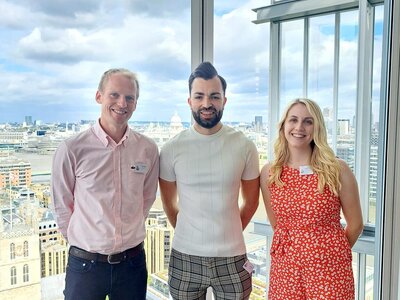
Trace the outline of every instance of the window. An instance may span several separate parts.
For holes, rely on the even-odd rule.
[[[60,273],[60,269],[59,267],[60,265],[59,254],[57,251],[55,254],[55,265],[56,271],[55,269],[55,274],[59,274]]]
[[[24,255],[24,257],[28,257],[29,255],[29,246],[28,241],[24,241],[23,251]]]
[[[11,260],[15,259],[15,245],[16,244],[12,243],[10,245],[10,258]]]
[[[46,277],[46,258],[45,253],[41,253],[40,266],[41,264],[41,278]]]
[[[270,49],[275,49],[270,58],[279,62],[271,67],[271,76],[276,76],[271,81],[271,95],[278,95],[279,102],[270,101],[272,111],[281,111],[287,101],[287,95],[299,94],[312,98],[318,102],[323,110],[331,145],[338,156],[346,161],[353,170],[358,180],[362,205],[366,228],[363,235],[353,249],[353,264],[357,285],[357,299],[371,299],[378,296],[380,282],[375,281],[379,278],[380,266],[375,256],[379,251],[379,241],[375,241],[375,229],[381,225],[376,222],[379,212],[378,207],[383,204],[377,187],[384,186],[385,181],[379,174],[384,169],[385,154],[382,149],[386,143],[381,135],[386,126],[383,119],[385,105],[381,90],[381,79],[384,8],[378,0],[374,6],[366,2],[354,3],[352,8],[349,3],[342,8],[329,1],[320,6],[316,5],[307,7],[307,1],[293,1],[289,4],[283,3],[278,6],[260,7],[257,23],[268,21],[271,29]],[[295,78],[296,83],[290,84],[291,78]],[[269,125],[278,119],[271,118]],[[289,73],[293,69],[295,74]]]
[[[294,96],[303,95],[322,100],[331,143],[338,156],[346,160],[358,176],[362,196],[366,230],[352,255],[360,300],[372,296],[377,299],[389,291],[390,295],[383,299],[394,299],[394,292],[398,297],[400,283],[391,281],[399,277],[398,246],[394,239],[400,227],[398,196],[399,153],[398,122],[400,93],[396,87],[395,71],[399,65],[396,49],[392,50],[389,44],[398,42],[400,26],[393,26],[394,35],[387,36],[384,19],[391,20],[398,25],[399,12],[392,9],[397,0],[383,1],[337,1],[237,0],[233,1],[211,0],[174,1],[168,4],[141,0],[130,3],[117,2],[110,6],[105,0],[77,6],[68,2],[53,7],[45,2],[7,3],[2,6],[3,18],[1,29],[0,58],[3,75],[0,80],[3,87],[0,109],[9,113],[0,115],[0,142],[9,145],[10,154],[30,162],[18,172],[26,185],[35,180],[49,180],[49,175],[41,174],[42,169],[49,174],[52,151],[59,141],[85,127],[98,117],[98,107],[93,98],[100,74],[109,67],[124,66],[138,72],[142,90],[138,105],[130,124],[155,140],[160,146],[171,137],[170,120],[177,120],[186,128],[192,120],[187,105],[187,80],[193,61],[198,62],[205,58],[212,61],[228,80],[228,101],[223,121],[244,131],[255,141],[260,152],[260,165],[271,156],[275,127],[282,108]],[[204,40],[209,47],[199,45],[190,32],[191,6],[201,2],[214,5],[210,16],[206,12]],[[260,246],[251,256],[262,261],[261,286],[267,282],[269,240],[249,231],[245,234]],[[254,220],[254,231],[272,234],[264,225],[265,215],[261,204]],[[41,254],[42,277],[52,270],[51,255]],[[7,185],[8,178],[0,158],[0,184]],[[22,250],[10,243],[10,259],[14,260]],[[169,244],[166,240],[164,255],[149,254],[149,258],[168,257]],[[33,256],[23,244],[23,256]],[[211,19],[215,22],[212,31],[206,31]],[[193,18],[201,18],[201,11],[194,11]],[[153,207],[162,209],[159,197]],[[18,104],[19,110],[8,109],[13,104]],[[66,254],[62,255],[64,269],[66,264]]]
[[[23,282],[29,282],[29,267],[26,263],[23,267]]]
[[[16,285],[17,283],[17,276],[16,267],[11,267],[10,272],[11,285]]]

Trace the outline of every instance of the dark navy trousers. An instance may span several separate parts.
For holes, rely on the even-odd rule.
[[[145,253],[143,249],[138,255],[116,264],[86,260],[69,255],[68,260],[68,264],[66,269],[65,290],[64,289],[65,300],[104,300],[108,294],[109,300],[145,300],[147,287],[147,273]]]

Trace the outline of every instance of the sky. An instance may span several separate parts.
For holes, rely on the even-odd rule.
[[[163,0],[72,0],[68,1],[54,0],[0,0],[0,10],[2,14],[0,22],[0,122],[23,122],[26,115],[43,122],[78,122],[82,120],[95,120],[100,115],[100,107],[95,101],[97,86],[103,71],[113,67],[125,67],[138,74],[141,90],[137,108],[132,117],[131,121],[169,121],[176,112],[184,122],[190,121],[190,111],[187,103],[188,93],[187,80],[191,71],[190,44],[190,0],[167,1]],[[253,122],[255,114],[267,117],[269,50],[269,23],[257,25],[251,22],[257,18],[252,9],[269,4],[264,0],[215,0],[214,14],[214,64],[219,72],[228,82],[227,96],[228,100],[224,113],[224,120],[244,122]],[[321,50],[318,64],[324,66],[331,58],[330,42],[333,34],[323,26],[316,26]],[[290,52],[288,63],[290,67],[287,76],[290,95],[298,93],[295,87],[296,61],[302,51],[297,46],[285,49]],[[354,38],[347,41],[345,51],[349,51],[348,58],[353,57],[357,50],[357,44]],[[318,82],[320,89],[319,94],[322,98],[329,94],[329,81],[324,89],[324,82]],[[318,81],[327,77],[323,74],[318,74]],[[355,87],[348,86],[349,92]]]
[[[157,0],[148,1],[90,0],[80,1],[42,0],[32,1],[28,0],[12,1],[0,0],[0,9],[2,16],[0,24],[0,122],[22,122],[25,116],[30,115],[35,120],[46,122],[78,121],[97,118],[101,109],[94,99],[99,79],[104,71],[113,67],[125,67],[137,73],[141,84],[141,93],[137,109],[131,119],[141,121],[169,121],[176,112],[183,121],[190,121],[190,112],[187,102],[188,93],[187,82],[191,70],[190,61],[190,0],[169,1]],[[234,25],[229,28],[222,28],[218,31],[224,35],[228,32],[236,31],[234,36],[246,34],[249,42],[259,39],[257,26],[251,22],[256,16],[252,9],[257,1],[221,1],[215,4],[215,24],[232,22],[231,13],[235,15]],[[243,86],[251,79],[246,77],[255,70],[254,64],[238,68],[236,63],[230,62],[230,56],[223,54],[220,62],[215,62],[215,66],[228,81],[228,96],[245,95],[251,93]],[[233,45],[226,44],[224,52],[244,51],[235,57],[256,57],[261,50],[249,48],[247,44]],[[240,122],[244,110],[229,115]],[[241,103],[235,106],[251,105],[250,100],[246,103]]]

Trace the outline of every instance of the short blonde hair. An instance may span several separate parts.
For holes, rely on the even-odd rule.
[[[98,90],[102,92],[104,91],[104,87],[107,82],[113,74],[121,74],[126,77],[130,79],[132,83],[136,86],[136,101],[139,97],[139,82],[136,74],[127,69],[123,68],[113,68],[104,72],[101,78],[98,86]]]
[[[318,189],[321,194],[326,186],[337,196],[341,188],[340,178],[340,164],[333,151],[330,147],[327,141],[327,133],[323,116],[320,108],[317,103],[310,99],[304,98],[297,98],[290,102],[286,108],[278,125],[278,136],[274,145],[274,153],[275,157],[270,169],[270,176],[268,182],[269,186],[274,183],[279,186],[283,186],[284,184],[280,178],[283,166],[286,164],[289,158],[288,144],[284,132],[284,125],[288,115],[289,110],[296,104],[304,104],[314,120],[314,128],[313,139],[311,143],[312,151],[310,166],[315,174],[318,176]]]

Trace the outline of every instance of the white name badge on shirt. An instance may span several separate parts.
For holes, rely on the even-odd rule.
[[[143,174],[146,173],[147,169],[147,165],[143,163],[136,163],[132,165],[131,168],[135,173],[139,173]]]
[[[313,174],[313,171],[310,166],[306,165],[305,166],[301,166],[299,167],[300,173],[300,175],[309,175]]]

